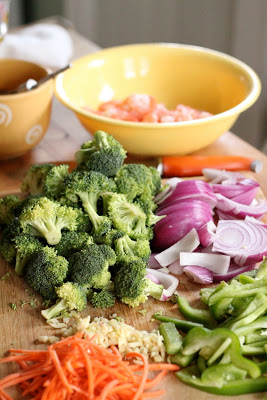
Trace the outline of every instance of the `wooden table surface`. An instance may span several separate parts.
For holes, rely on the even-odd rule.
[[[54,99],[51,123],[47,133],[41,143],[32,151],[19,158],[0,162],[0,196],[18,192],[25,172],[32,163],[73,160],[75,152],[83,142],[89,139],[88,133],[80,124],[72,112],[61,105],[58,101]],[[49,327],[45,325],[40,313],[40,307],[33,309],[28,306],[20,309],[16,312],[8,308],[8,304],[14,302],[19,305],[21,300],[30,300],[29,294],[24,291],[28,286],[20,277],[16,276],[8,264],[0,260],[0,277],[8,271],[12,273],[8,280],[0,280],[0,358],[8,348],[13,347],[32,348],[35,339],[40,335],[51,334]],[[267,159],[265,155],[231,133],[226,133],[212,145],[196,153],[200,155],[242,155],[261,160],[263,164],[263,171],[255,177],[267,195],[267,181],[264,174],[267,169]],[[136,311],[122,304],[116,304],[115,308],[105,312],[106,317],[114,312],[124,317],[126,322],[139,328],[149,330],[157,327],[158,323],[149,321],[155,310],[161,310],[166,314],[177,316],[177,305],[161,303],[150,298],[145,307],[148,311],[147,317],[143,317]],[[190,400],[196,398],[200,400],[210,400],[219,399],[219,397],[198,391],[182,384],[172,375],[165,380],[163,387],[167,389],[166,395],[160,399],[174,400],[178,397],[183,400]],[[85,54],[95,51],[99,48],[73,31],[69,30],[75,46],[74,59]],[[182,276],[178,291],[190,300],[193,307],[197,302],[200,285],[192,283]],[[263,399],[264,394],[256,394],[237,397],[241,400]],[[99,310],[93,310],[89,307],[83,312],[83,316],[90,314],[99,315],[103,313]],[[155,165],[155,159],[145,160],[152,165]],[[8,370],[1,368],[0,377]]]

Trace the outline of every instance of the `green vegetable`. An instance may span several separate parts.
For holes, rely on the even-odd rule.
[[[14,240],[16,252],[16,257],[15,272],[20,275],[22,275],[25,267],[28,262],[33,254],[40,250],[43,246],[41,242],[36,238],[26,234],[22,234],[15,237]]]
[[[15,261],[16,255],[16,251],[14,242],[14,238],[19,235],[21,231],[18,218],[15,218],[10,224],[6,226],[1,235],[0,242],[0,252],[5,261],[12,263]]]
[[[64,311],[69,310],[73,310],[82,311],[86,306],[87,302],[87,298],[85,293],[80,286],[71,282],[67,282],[58,287],[55,289],[56,293],[60,300],[56,304],[49,308],[41,311],[41,313],[45,319],[50,320]]]
[[[67,229],[72,231],[76,229],[77,225],[76,219],[78,214],[76,210],[70,207],[61,206],[60,204],[45,197],[42,198],[38,199],[34,205],[24,208],[19,217],[20,225],[24,233],[31,234],[29,235],[44,237],[50,245],[54,245],[60,242],[62,229]]]
[[[112,292],[108,290],[104,289],[102,289],[102,290],[98,292],[94,292],[91,298],[90,299],[93,306],[93,307],[98,308],[104,309],[112,307],[115,303],[115,298]]]
[[[140,304],[145,303],[149,295],[157,299],[160,299],[164,288],[163,286],[155,283],[145,277],[146,273],[146,264],[140,259],[130,262],[126,265],[122,265],[117,272],[114,279],[114,288],[115,294],[122,302],[127,304],[132,307],[136,307]]]
[[[263,392],[263,391],[267,390],[267,382],[266,377],[260,377],[253,379],[249,378],[233,380],[226,383],[219,387],[212,385],[208,385],[202,382],[202,380],[200,377],[200,372],[197,366],[191,366],[176,372],[176,376],[184,382],[196,388],[210,393],[222,395],[237,395],[249,393]]]
[[[230,329],[234,331],[238,328],[245,326],[253,322],[259,317],[265,313],[267,309],[267,296],[261,293],[259,293],[253,298],[252,299],[244,311],[242,312],[237,316],[236,316],[230,326]]]
[[[214,328],[217,324],[210,312],[210,311],[203,309],[198,309],[191,307],[186,299],[180,296],[177,296],[177,300],[179,307],[179,309],[184,316],[191,321],[203,324],[206,327],[210,328]]]
[[[3,198],[0,198],[0,225],[7,225],[11,223],[14,220],[16,212],[20,204],[20,201],[18,197],[13,195],[9,195]]]
[[[116,188],[114,182],[106,176],[100,173],[92,171],[90,172],[81,171],[77,172],[73,172],[66,177],[65,184],[65,196],[74,203],[81,202],[84,209],[91,221],[93,226],[93,236],[99,236],[104,235],[111,227],[111,221],[107,216],[98,214],[98,201],[101,197],[101,195],[107,192],[114,192]]]
[[[189,321],[161,315],[158,315],[156,312],[153,316],[153,318],[162,322],[170,322],[174,323],[177,329],[182,331],[183,332],[187,332],[193,328],[198,327],[203,327],[203,324],[201,324],[194,322]]]
[[[94,135],[94,139],[85,143],[81,146],[81,149],[76,152],[75,156],[78,167],[79,170],[83,170],[94,171],[99,172],[109,177],[114,177],[122,165],[126,156],[126,152],[120,144],[110,135],[102,131],[97,131]]]
[[[54,198],[56,199],[60,196],[63,191],[64,187],[64,180],[68,174],[69,165],[62,164],[57,166],[53,166],[47,173],[44,179],[44,194],[48,197]]]
[[[135,240],[130,238],[128,235],[123,235],[125,236],[119,238],[114,241],[115,251],[117,258],[117,262],[128,263],[136,259],[140,258],[147,262],[151,254],[150,245],[148,240],[139,239]]]
[[[62,232],[62,237],[59,243],[54,247],[57,252],[57,254],[64,257],[68,259],[72,254],[81,250],[93,243],[93,238],[88,233],[84,232]]]
[[[21,190],[22,192],[26,192],[34,195],[39,194],[43,194],[44,192],[44,184],[45,178],[47,174],[54,166],[53,164],[37,164],[30,167],[27,172],[21,185]]]
[[[49,299],[53,300],[57,297],[55,287],[62,285],[67,276],[68,268],[68,261],[64,258],[57,255],[56,251],[52,248],[48,247],[44,247],[39,251],[32,256],[29,262],[26,267],[25,277],[28,283],[34,290],[42,295],[45,299]]]
[[[103,245],[89,244],[85,249],[75,253],[70,257],[69,262],[69,280],[78,284],[79,285],[88,289],[101,289],[107,286],[110,282],[111,275],[109,271],[109,266],[114,265],[116,261],[116,257],[115,253],[109,246]]]
[[[159,331],[160,333],[163,337],[166,350],[167,354],[171,354],[172,355],[176,353],[181,349],[182,343],[182,338],[180,334],[178,332],[175,326],[172,322],[162,322],[159,327]]]
[[[181,353],[181,351],[179,351],[179,352],[172,356],[171,357],[171,363],[173,363],[178,365],[182,367],[186,367],[191,364],[195,356],[194,354],[186,356]]]

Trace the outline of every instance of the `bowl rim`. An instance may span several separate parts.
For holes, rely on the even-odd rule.
[[[100,114],[94,113],[73,104],[64,93],[62,84],[64,75],[67,71],[62,73],[56,77],[55,86],[55,95],[63,104],[76,113],[85,117],[89,117],[94,120],[107,123],[112,125],[137,128],[138,127],[159,129],[163,127],[175,127],[191,125],[201,125],[210,121],[214,121],[238,115],[247,109],[256,102],[261,92],[261,82],[259,77],[255,71],[248,65],[244,62],[232,56],[222,52],[201,46],[176,43],[156,42],[154,43],[149,43],[131,44],[116,46],[112,46],[93,53],[90,53],[75,60],[72,65],[72,69],[74,69],[76,64],[78,64],[85,60],[98,58],[102,55],[115,50],[126,49],[132,47],[156,47],[156,46],[169,48],[191,50],[201,53],[206,53],[218,59],[221,59],[231,64],[234,64],[240,68],[248,77],[251,83],[251,89],[243,101],[226,111],[203,118],[187,121],[158,123],[125,121],[123,120],[106,117]]]
[[[0,100],[15,99],[19,97],[20,98],[27,96],[31,93],[37,93],[41,91],[44,87],[49,85],[50,86],[52,82],[53,84],[53,79],[50,79],[37,87],[31,90],[24,91],[19,93],[7,94],[0,94]],[[5,61],[10,62],[27,63],[38,67],[46,72],[46,76],[52,72],[51,68],[45,66],[34,62],[22,59],[14,58],[1,58],[0,60],[0,64]]]

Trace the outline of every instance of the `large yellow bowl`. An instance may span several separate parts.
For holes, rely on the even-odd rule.
[[[214,142],[218,137],[231,128],[241,112],[250,107],[258,98],[261,88],[260,80],[252,69],[241,61],[222,53],[208,49],[189,45],[169,44],[151,44],[129,45],[110,48],[82,58],[77,60],[71,69],[60,75],[56,81],[56,96],[68,107],[75,112],[80,121],[87,130],[92,133],[100,129],[112,134],[123,146],[129,153],[142,156],[177,155],[186,154],[202,148]],[[208,111],[215,115],[204,119],[184,122],[156,124],[152,123],[141,123],[121,121],[105,117],[86,110],[85,106],[95,109],[103,102],[113,99],[123,99],[132,93],[145,93],[155,96],[158,102],[163,102],[170,110],[180,103],[188,105],[198,109]]]
[[[54,82],[51,80],[44,83],[37,88],[30,91],[16,94],[0,95],[0,159],[4,159],[17,157],[23,154],[38,144],[45,134],[49,124]],[[25,61],[13,59],[0,59],[0,91],[15,89],[17,86],[31,78],[37,80],[47,75],[48,73],[47,69],[37,64]]]

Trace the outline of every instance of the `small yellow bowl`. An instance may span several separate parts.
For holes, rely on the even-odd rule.
[[[50,119],[52,97],[53,95],[54,82],[50,80],[33,90],[16,94],[4,95],[0,95],[0,159],[4,159],[17,157],[23,154],[35,146],[42,138],[47,130]],[[37,80],[47,75],[49,71],[39,65],[21,60],[11,59],[0,59],[0,91],[14,89],[20,84],[31,78]]]
[[[82,124],[91,133],[101,129],[113,135],[129,153],[141,156],[182,155],[198,150],[214,142],[218,137],[231,128],[241,112],[250,107],[257,99],[260,93],[261,87],[259,78],[251,68],[242,62],[228,55],[208,49],[189,45],[169,44],[151,44],[129,45],[111,48],[89,55],[77,60],[71,69],[58,76],[56,80],[56,95],[61,102],[74,111]],[[200,110],[205,110],[215,115],[194,121],[154,124],[122,121],[109,118],[87,111],[85,106],[96,110],[101,103],[114,99],[123,99],[133,93],[145,93],[154,96],[158,102],[164,103],[167,108],[174,109],[177,104],[185,104]]]

